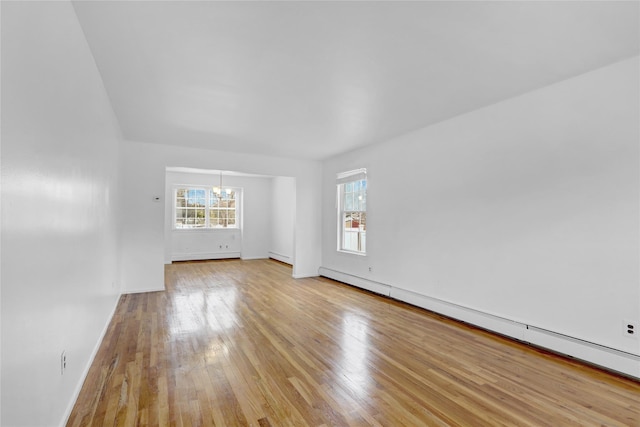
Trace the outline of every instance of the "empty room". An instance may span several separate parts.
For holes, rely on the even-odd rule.
[[[1,234],[0,239],[0,424],[4,426],[640,426],[640,1],[0,1]]]

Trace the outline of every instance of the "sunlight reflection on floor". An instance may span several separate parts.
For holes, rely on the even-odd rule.
[[[344,318],[343,322],[342,341],[342,362],[340,366],[342,371],[340,376],[344,381],[343,385],[354,391],[360,397],[366,397],[369,393],[372,384],[369,369],[370,346],[369,341],[369,326],[366,318],[351,313],[347,313]]]

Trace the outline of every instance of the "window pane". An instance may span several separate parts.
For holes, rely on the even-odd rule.
[[[349,211],[353,211],[354,209],[353,197],[353,193],[346,193],[345,196],[345,202],[344,209]]]
[[[343,225],[345,229],[349,229],[352,228],[352,214],[350,213],[345,213],[344,219],[343,221]]]
[[[220,215],[220,211],[218,209],[214,209],[210,211],[210,223],[212,227],[216,227],[220,225],[221,225]]]
[[[182,207],[186,205],[186,201],[185,199],[186,193],[186,189],[177,189],[176,192],[176,206],[180,206]]]
[[[360,233],[349,231],[345,231],[344,236],[344,249],[348,250],[357,251],[358,249],[358,234]]]
[[[352,216],[352,223],[351,225],[353,229],[359,229],[360,225],[360,214],[358,213],[354,213]]]

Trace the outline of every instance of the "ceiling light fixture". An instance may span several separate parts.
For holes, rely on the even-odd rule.
[[[219,186],[215,187],[213,187],[213,191],[219,199],[223,198],[223,189],[222,182],[223,184],[222,175],[223,175],[222,171],[219,171]],[[231,192],[232,190],[228,187],[224,192],[224,193],[227,197]]]

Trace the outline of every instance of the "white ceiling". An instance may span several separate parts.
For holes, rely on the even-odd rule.
[[[320,159],[384,140],[639,54],[639,3],[606,1],[528,2],[315,2],[97,1],[73,3],[96,61],[125,138],[132,140],[266,154],[298,158]]]
[[[214,175],[218,176],[221,174],[226,177],[231,176],[239,177],[262,178],[274,178],[274,176],[269,175],[257,174],[234,171],[219,170],[209,169],[204,169],[185,167],[165,167],[166,172],[172,172],[194,174]]]

